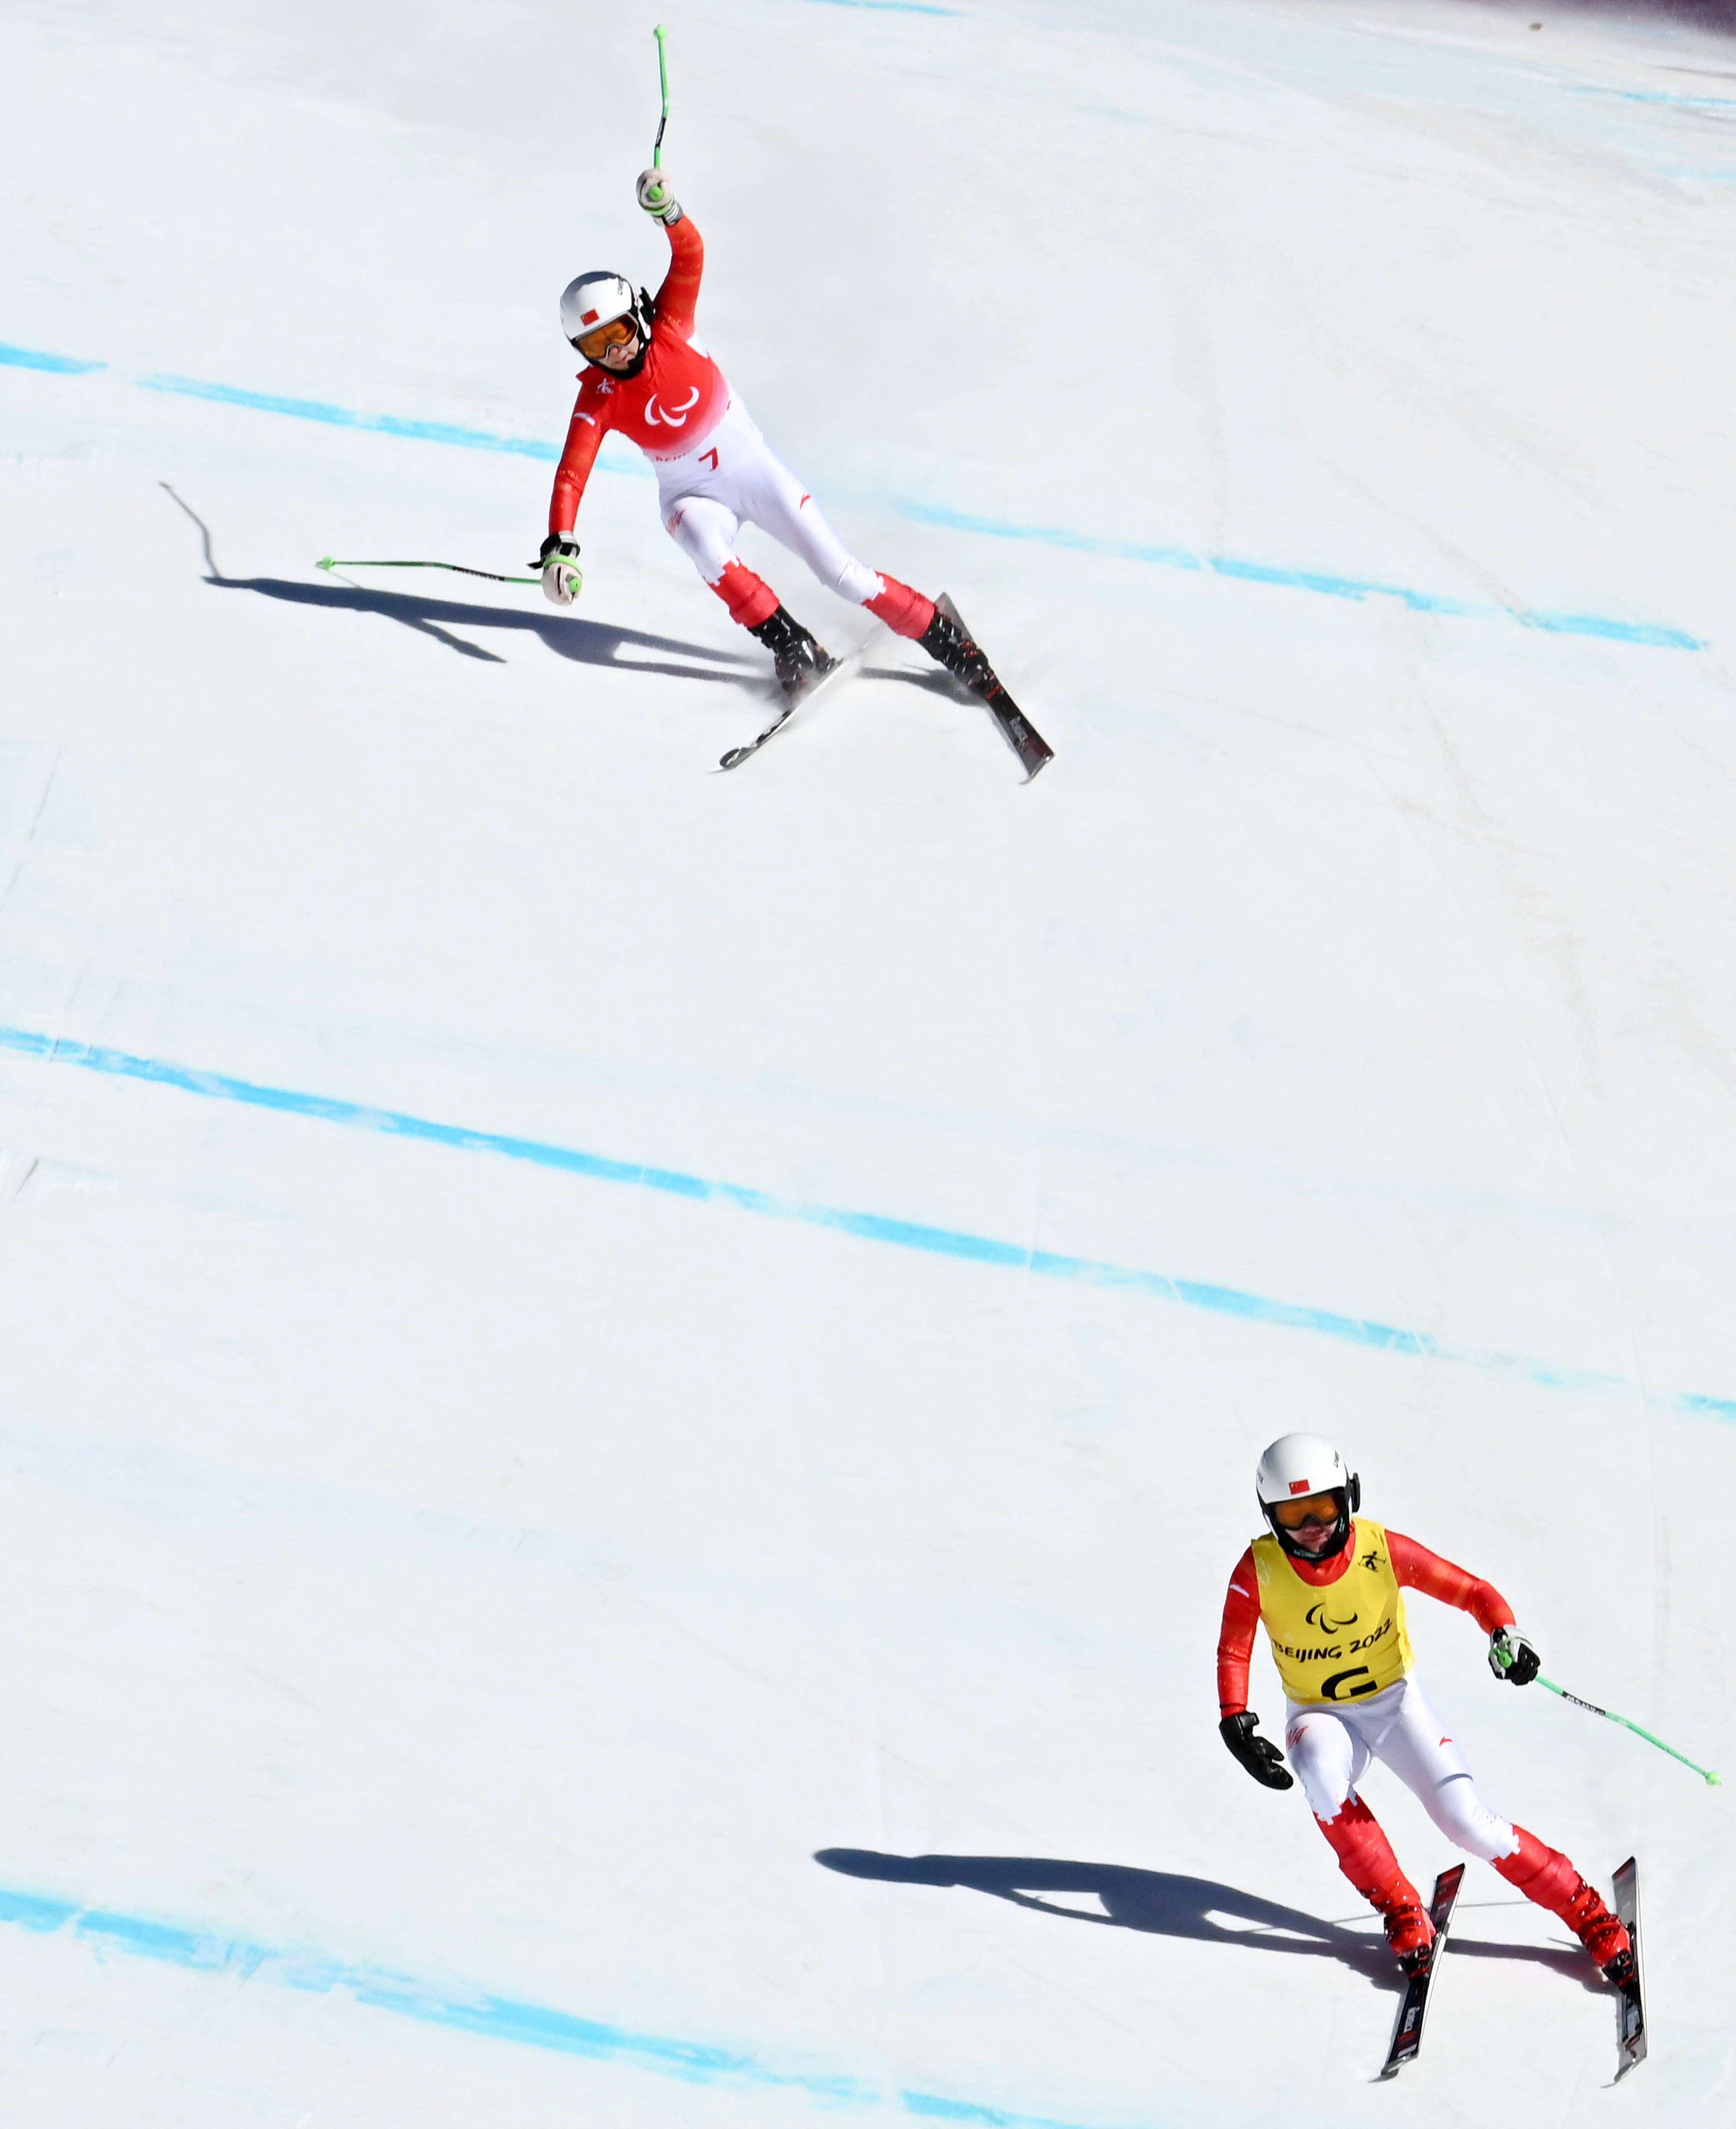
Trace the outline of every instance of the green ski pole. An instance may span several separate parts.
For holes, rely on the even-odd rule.
[[[439,560],[343,559],[328,556],[319,559],[315,566],[322,571],[358,567],[439,569],[505,583],[534,584],[541,583],[540,576],[504,575]]]
[[[654,26],[654,34],[657,42],[662,102],[661,116],[654,146],[654,168],[661,169],[661,147],[668,114],[668,92],[665,42],[667,32],[663,25]]]
[[[663,25],[657,25],[653,31],[657,42],[662,102],[661,114],[654,145],[653,169],[661,169],[661,149],[668,114],[668,92],[665,42],[667,31]],[[659,201],[666,196],[667,188],[659,186],[651,196]]]
[[[1624,1717],[1600,1707],[1570,1692],[1539,1674],[1534,1682],[1572,1703],[1626,1728],[1700,1775],[1708,1785],[1722,1786],[1722,1778],[1718,1773],[1704,1769],[1653,1734]]]
[[[1592,1713],[1624,1727],[1699,1774],[1708,1785],[1722,1786],[1722,1776],[1702,1767],[1646,1729],[1626,1717],[1596,1705],[1566,1689],[1538,1672],[1534,1680],[1553,1693]],[[1513,1655],[1505,1628],[1501,1628],[1494,1637],[1494,1652],[1504,1671],[1511,1668]]]

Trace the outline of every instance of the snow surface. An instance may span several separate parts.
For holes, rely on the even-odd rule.
[[[1058,757],[1029,788],[987,722],[897,642],[736,777],[706,773],[764,717],[764,666],[664,536],[630,452],[593,484],[578,612],[461,576],[315,570],[318,556],[440,556],[512,574],[535,549],[573,384],[554,300],[578,269],[659,273],[662,241],[632,204],[656,116],[653,15],[611,2],[7,0],[0,7],[0,2108],[31,2125],[801,2125],[833,2117],[1169,2129],[1212,2124],[1729,2122],[1729,1801],[1642,1742],[1544,1695],[1497,1689],[1469,1622],[1418,1601],[1420,1657],[1491,1798],[1598,1876],[1643,1857],[1653,2055],[1612,2098],[1613,2012],[1562,1928],[1474,1865],[1421,2064],[1376,2087],[1395,1998],[1374,1935],[1300,1803],[1246,1781],[1216,1738],[1211,1649],[1260,1447],[1292,1426],[1341,1439],[1378,1515],[1498,1582],[1561,1682],[1734,1768],[1729,1546],[1736,1476],[1736,735],[1729,619],[1736,531],[1736,43],[1675,18],[1404,0],[688,0],[672,11],[668,166],[710,247],[702,324],[748,405],[869,560],[960,603]],[[1421,1883],[1450,1857],[1414,1802],[1377,1774],[1367,1792]],[[750,539],[794,609],[841,645],[861,620]]]

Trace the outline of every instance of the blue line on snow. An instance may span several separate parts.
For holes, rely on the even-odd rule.
[[[142,388],[214,402],[365,431],[554,461],[560,456],[559,448],[544,441],[504,437],[472,429],[387,416],[368,416],[330,403],[255,393],[233,387],[169,374],[155,374],[136,380]]]
[[[1318,1335],[1383,1351],[1505,1371],[1549,1388],[1610,1393],[1632,1388],[1624,1378],[1600,1372],[1562,1369],[1527,1357],[1448,1348],[1432,1336],[1229,1288],[858,1210],[782,1197],[734,1183],[648,1165],[540,1141],[454,1126],[338,1098],[273,1087],[107,1048],[70,1043],[37,1032],[0,1026],[0,1050],[108,1075],[162,1084],[204,1097],[301,1116],[364,1131],[497,1155],[601,1181],[616,1183],[820,1227],[888,1245],[1059,1279],[1137,1293],[1191,1308]],[[1685,1412],[1736,1421],[1736,1399],[1683,1393],[1658,1402]]]
[[[1736,109],[1736,99],[1725,97],[1657,91],[1641,91],[1592,84],[1576,84],[1576,93],[1610,98],[1640,103],[1700,108]]]
[[[1543,632],[1585,636],[1645,646],[1698,650],[1708,647],[1705,640],[1666,625],[1631,622],[1605,617],[1520,609],[1452,598],[1399,585],[1087,534],[1058,526],[1026,525],[900,498],[893,507],[914,522],[998,538],[1049,545],[1360,602],[1389,598],[1416,612],[1466,618],[1505,618]],[[135,381],[143,388],[350,429],[554,462],[560,456],[557,446],[539,440],[508,437],[453,425],[361,413],[332,403],[259,393],[212,382],[159,373]],[[72,374],[107,365],[20,350],[0,348],[0,360]],[[864,5],[870,0],[835,0],[835,4]]]
[[[0,365],[21,367],[64,374],[79,374],[103,370],[108,366],[103,362],[75,358],[0,343]]]
[[[821,4],[882,12],[894,12],[935,17],[963,17],[964,10],[925,3],[927,0],[809,0],[809,4]]]
[[[327,1956],[262,1945],[0,1888],[0,1920],[45,1936],[66,1928],[98,1947],[188,1968],[323,1995],[343,1989],[362,2004],[451,2030],[616,2065],[697,2084],[801,2092],[825,2107],[863,2109],[896,2106],[918,2115],[1002,2126],[1002,2129],[1080,2129],[1080,2126],[991,2109],[925,2093],[891,2091],[845,2074],[816,2074],[774,2069],[744,2054],[699,2042],[634,2031],[535,2004],[345,1963]]]
[[[1190,550],[1096,536],[1054,526],[1029,526],[911,501],[900,501],[901,513],[919,522],[992,537],[1058,546],[1161,566],[1277,585],[1344,599],[1392,598],[1415,611],[1463,617],[1505,617],[1544,632],[1586,636],[1657,647],[1700,650],[1706,643],[1685,631],[1658,624],[1633,623],[1602,617],[1517,609],[1449,598],[1394,583],[1293,569],[1228,556],[1199,555]]]

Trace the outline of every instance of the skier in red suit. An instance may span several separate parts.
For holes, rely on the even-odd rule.
[[[1357,1786],[1372,1759],[1380,1759],[1416,1794],[1440,1831],[1573,1929],[1604,1975],[1619,1987],[1634,1970],[1629,1932],[1566,1856],[1495,1813],[1482,1798],[1465,1759],[1423,1693],[1405,1628],[1402,1589],[1417,1589],[1469,1613],[1490,1638],[1489,1663],[1496,1678],[1522,1686],[1537,1677],[1539,1659],[1497,1590],[1407,1538],[1359,1515],[1361,1484],[1329,1442],[1300,1433],[1282,1437],[1267,1450],[1257,1472],[1257,1498],[1269,1529],[1246,1549],[1229,1579],[1217,1655],[1221,1734],[1232,1753],[1255,1779],[1276,1789],[1293,1785],[1286,1757],[1348,1881],[1382,1914],[1390,1944],[1408,1971],[1429,1960],[1434,1934],[1429,1916]],[[1287,1694],[1284,1754],[1255,1731],[1258,1717],[1248,1710],[1249,1665],[1258,1626],[1263,1624]]]
[[[770,649],[785,693],[797,696],[835,663],[735,550],[740,523],[754,522],[803,559],[824,585],[872,612],[897,633],[914,640],[974,692],[991,701],[1001,689],[983,654],[949,616],[918,591],[868,568],[845,548],[812,496],[772,451],[696,331],[695,317],[704,263],[703,241],[658,169],[645,170],[637,182],[639,204],[663,224],[673,261],[654,299],[612,273],[585,274],[569,285],[561,302],[563,330],[587,364],[550,499],[549,530],[540,554],[545,593],[555,604],[570,605],[579,587],[575,526],[581,498],[604,435],[612,429],[631,439],[654,464],[663,525],[739,622]]]

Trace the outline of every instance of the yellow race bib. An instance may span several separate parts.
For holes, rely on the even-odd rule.
[[[1261,1614],[1287,1694],[1296,1703],[1327,1703],[1358,1699],[1398,1682],[1413,1667],[1414,1657],[1405,1627],[1403,1595],[1391,1562],[1384,1526],[1358,1516],[1352,1526],[1349,1567],[1339,1580],[1322,1589],[1304,1581],[1274,1536],[1268,1533],[1252,1541]]]

